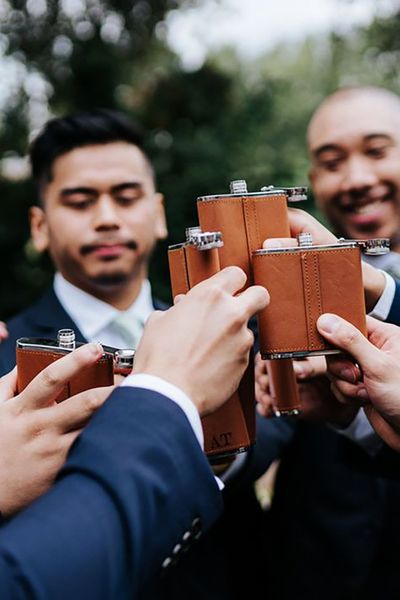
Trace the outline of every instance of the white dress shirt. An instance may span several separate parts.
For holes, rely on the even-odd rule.
[[[371,312],[368,314],[371,316],[382,321],[386,320],[388,316],[393,303],[396,288],[395,283],[393,277],[384,271],[381,271],[385,277],[385,287],[383,292],[381,296]]]
[[[100,342],[105,345],[121,348],[127,347],[125,342],[112,326],[114,320],[121,311],[107,303],[96,298],[67,281],[60,273],[56,273],[54,280],[54,290],[57,297],[66,312],[76,324],[84,336],[89,341]],[[144,280],[138,297],[124,313],[132,315],[132,320],[139,320],[144,324],[154,309],[151,293],[151,288],[149,280]]]

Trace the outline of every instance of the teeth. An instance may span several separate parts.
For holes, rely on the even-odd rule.
[[[376,201],[369,204],[362,206],[354,207],[354,213],[362,215],[364,215],[372,213],[380,207],[381,203],[381,201]]]

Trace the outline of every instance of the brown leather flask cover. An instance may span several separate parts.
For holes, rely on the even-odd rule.
[[[186,293],[198,283],[212,276],[220,270],[220,265],[218,252],[217,248],[209,250],[199,250],[194,246],[183,244],[174,247],[170,247],[168,251],[168,256],[170,275],[172,294],[174,298],[176,295]]]
[[[273,410],[276,416],[287,414],[296,415],[300,410],[300,398],[295,374],[293,366],[293,360],[289,359],[282,359],[278,360],[267,360],[266,363],[269,380],[270,393],[272,401]]]
[[[205,451],[207,455],[214,463],[230,455],[235,454],[248,448],[255,440],[255,408],[254,385],[254,366],[249,364],[238,389],[224,405],[212,414],[202,418]],[[200,250],[188,243],[169,247],[168,254],[172,292],[173,298],[178,294],[185,293],[198,283],[218,272],[220,268],[218,249]]]
[[[244,195],[226,195],[205,197],[197,199],[197,207],[200,225],[203,231],[221,231],[224,243],[223,247],[219,249],[221,268],[234,265],[241,267],[245,272],[248,278],[248,285],[252,284],[252,267],[251,258],[254,251],[261,248],[264,240],[273,237],[290,237],[290,231],[287,213],[287,197],[285,193],[277,190],[273,193],[264,193]]]
[[[233,265],[241,267],[247,275],[247,285],[251,285],[253,281],[252,264],[252,253],[261,248],[266,239],[276,237],[290,237],[290,228],[288,219],[287,196],[283,191],[243,195],[228,195],[200,198],[197,201],[200,226],[204,229],[221,231],[225,245],[219,249],[221,268]],[[293,369],[287,364],[283,366],[275,365],[269,369],[270,386],[276,390],[275,400],[276,408],[276,414],[285,412],[285,407],[290,406],[293,411],[299,409],[299,397]],[[286,386],[284,378],[289,375]]]
[[[94,364],[83,369],[65,385],[56,398],[56,402],[60,402],[70,397],[83,391],[97,387],[113,385],[114,381],[113,368],[113,359],[111,355],[105,354]],[[16,352],[16,360],[18,375],[17,383],[19,392],[23,391],[33,378],[41,372],[46,367],[69,352],[67,350],[61,351],[55,351],[54,349],[36,348],[32,347],[26,348],[17,347]]]
[[[320,315],[327,312],[337,314],[355,325],[362,333],[366,334],[365,308],[361,266],[360,250],[358,246],[342,247],[338,244],[333,246],[276,251],[260,251],[253,254],[254,283],[265,286],[270,294],[270,305],[258,314],[261,356],[266,359],[278,354],[282,357],[298,357],[329,352],[332,348],[317,331],[316,322]]]

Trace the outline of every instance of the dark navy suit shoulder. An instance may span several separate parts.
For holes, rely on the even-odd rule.
[[[21,337],[40,337],[54,339],[59,329],[64,328],[71,328],[75,330],[76,337],[78,341],[86,341],[83,335],[75,323],[65,311],[51,287],[40,297],[38,301],[11,319],[7,324],[9,335],[6,341],[0,344],[0,376],[11,370],[15,365],[15,344],[17,339]]]
[[[0,344],[0,376],[10,371],[15,365],[15,344],[17,339],[21,337],[40,337],[53,339],[56,338],[58,330],[62,328],[70,328],[74,329],[77,341],[83,342],[87,341],[75,322],[71,318],[60,303],[56,295],[52,286],[39,298],[39,300],[11,319],[7,324],[9,336],[4,342]],[[156,298],[152,298],[155,309],[160,310],[166,310],[169,306]]]
[[[222,507],[222,500],[212,473],[184,413],[174,402],[155,392],[137,388],[119,387],[96,414],[73,447],[69,457],[53,489],[0,529],[0,587],[2,600],[33,598],[40,600],[50,599],[93,598],[97,600],[135,599],[141,587],[158,573],[171,567],[217,517]]]

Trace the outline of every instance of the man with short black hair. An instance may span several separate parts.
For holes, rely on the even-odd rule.
[[[48,250],[57,270],[53,285],[37,303],[18,315],[8,323],[9,337],[0,347],[0,372],[5,372],[14,365],[14,342],[19,336],[55,337],[59,328],[73,328],[79,341],[97,341],[116,347],[130,347],[138,341],[144,323],[154,308],[162,308],[161,302],[153,301],[147,276],[149,259],[157,240],[165,238],[167,234],[162,195],[156,192],[153,169],[142,147],[142,135],[125,117],[111,111],[101,110],[51,120],[32,144],[30,154],[33,173],[39,193],[39,205],[32,207],[30,213],[32,242],[40,252]]]

